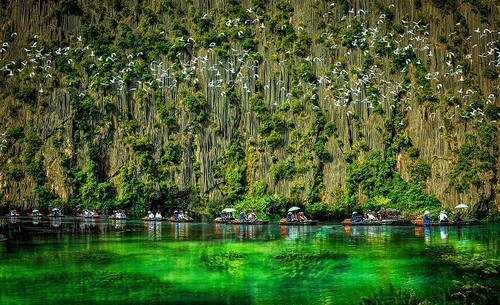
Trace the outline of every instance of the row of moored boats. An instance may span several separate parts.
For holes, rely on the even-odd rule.
[[[227,224],[235,224],[264,225],[269,224],[270,220],[258,219],[254,212],[247,215],[240,214],[240,218],[234,218],[231,212],[227,214],[222,212],[221,216],[214,219],[214,223]],[[410,223],[399,218],[391,219],[363,219],[357,218],[354,212],[353,217],[343,220],[342,224],[348,226],[372,226],[403,225]],[[480,222],[476,219],[437,221],[426,222],[422,219],[417,219],[410,222],[416,226],[458,226],[479,224]],[[184,213],[175,211],[171,217],[163,217],[160,212],[152,213],[149,211],[147,215],[142,218],[146,221],[194,222],[193,218]],[[300,226],[309,225],[316,225],[318,221],[314,220],[290,217],[290,211],[286,218],[282,218],[279,222],[280,225]],[[27,215],[30,217],[37,218],[46,216],[49,217],[65,217],[59,208],[55,208],[47,215],[43,215],[37,208]],[[98,212],[90,210],[83,210],[82,213],[75,215],[78,217],[94,219],[103,217]],[[114,220],[127,220],[127,215],[122,211],[115,211],[108,218]],[[11,210],[7,217],[17,217],[22,216],[15,210]]]

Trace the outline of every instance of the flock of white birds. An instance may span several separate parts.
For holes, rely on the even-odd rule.
[[[458,101],[457,108],[478,96],[488,104],[497,103],[498,85],[489,92],[479,92],[465,83],[464,68],[455,61],[456,55],[450,51],[443,51],[430,41],[429,33],[434,29],[421,21],[399,20],[403,30],[396,34],[387,31],[384,24],[388,21],[383,13],[368,20],[368,16],[375,13],[367,9],[351,9],[348,14],[341,17],[338,23],[350,27],[349,21],[357,19],[361,22],[362,30],[361,35],[353,39],[350,46],[332,43],[325,47],[323,54],[311,55],[304,59],[316,75],[316,81],[310,82],[303,80],[301,85],[317,89],[311,99],[317,100],[314,110],[336,107],[346,107],[345,116],[352,115],[354,110],[347,107],[354,104],[363,105],[369,109],[375,107],[374,103],[392,103],[396,100],[405,104],[405,111],[411,111],[415,95],[421,88],[407,89],[401,100],[397,98],[404,86],[402,82],[388,72],[387,65],[374,64],[354,76],[351,69],[357,67],[345,65],[352,54],[362,55],[373,54],[374,58],[381,57],[371,50],[381,43],[395,53],[414,52],[417,60],[407,60],[400,73],[406,73],[413,66],[421,64],[429,71],[424,78],[430,82],[434,94],[453,94]],[[186,80],[199,85],[205,92],[207,99],[225,98],[229,90],[234,89],[244,98],[251,97],[258,89],[270,106],[277,106],[292,97],[290,79],[287,75],[287,60],[294,60],[289,54],[278,54],[277,59],[264,58],[257,60],[252,56],[253,51],[243,49],[237,43],[233,43],[227,60],[221,60],[213,50],[218,46],[213,42],[206,48],[199,48],[193,56],[179,54],[180,64],[173,64],[159,58],[147,63],[155,80],[146,82],[134,77],[132,82],[126,82],[124,74],[132,72],[135,65],[144,60],[141,52],[127,54],[127,62],[112,75],[91,74],[89,87],[82,89],[80,97],[84,96],[94,88],[113,88],[119,91],[131,91],[159,89],[175,95],[181,81]],[[22,48],[24,54],[9,55],[13,43],[19,44],[16,33],[12,33],[9,41],[1,42],[0,57],[0,72],[9,78],[25,72],[43,94],[43,81],[59,75],[56,68],[56,59],[62,57],[70,65],[75,64],[74,56],[80,53],[92,60],[95,67],[113,64],[117,59],[115,52],[105,56],[96,56],[97,51],[80,36],[76,37],[73,42],[53,50],[43,47],[38,35],[34,36],[31,44]],[[468,52],[464,58],[483,67],[489,66],[500,70],[500,50],[498,44],[499,32],[485,27],[472,30],[463,41]],[[267,25],[260,16],[250,20],[228,20],[225,24],[227,28],[252,23],[256,31],[266,31]],[[485,115],[482,110],[473,108],[459,114],[466,118]],[[194,38],[182,36],[175,39],[193,49]],[[367,93],[367,86],[377,87],[378,93],[375,99]],[[320,35],[323,40],[329,40],[335,33],[325,32]],[[264,73],[266,65],[279,73],[269,75]],[[333,21],[331,10],[323,15]],[[297,32],[305,30],[303,26],[298,26],[293,30]],[[328,54],[335,54],[337,61],[332,61]],[[5,60],[13,57],[22,59],[15,61]],[[255,80],[259,80],[261,87],[255,87]],[[448,33],[450,39],[458,33]],[[367,46],[362,52],[359,45]],[[250,7],[247,13],[255,14]],[[293,26],[289,23],[282,26]]]

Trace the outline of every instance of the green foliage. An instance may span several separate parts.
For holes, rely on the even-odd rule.
[[[352,164],[348,166],[346,179],[350,188],[351,187],[353,191],[356,189],[358,184],[360,186],[365,194],[370,195],[383,191],[383,189],[387,187],[383,182],[390,180],[393,176],[393,172],[390,166],[383,159],[379,151],[374,150],[369,152]]]
[[[260,180],[252,185],[250,194],[254,197],[261,197],[268,193],[268,190],[269,186],[267,182],[263,180]]]
[[[500,120],[500,106],[499,106],[492,104],[490,104],[485,107],[485,111],[484,111],[487,117],[491,120]]]
[[[7,139],[18,140],[24,137],[24,127],[20,125],[18,125],[7,129],[5,132],[5,136]]]
[[[15,86],[14,85],[13,92],[13,97],[23,102],[32,107],[36,106],[37,98],[37,92],[36,88],[32,85],[23,85],[19,87]]]
[[[126,138],[126,140],[130,145],[134,151],[138,153],[143,152],[148,152],[150,151],[152,146],[148,138],[146,137],[138,137],[130,136]]]
[[[271,130],[271,131],[268,136],[264,139],[265,143],[273,150],[274,150],[279,147],[278,146],[282,145],[283,141],[283,140],[280,134],[275,130]]]
[[[386,20],[388,20],[388,22],[393,21],[394,17],[394,13],[393,12],[389,7],[378,1],[376,1],[375,6],[375,7],[377,14],[383,14],[386,16]]]
[[[293,49],[293,53],[297,56],[301,57],[305,57],[307,55],[309,47],[313,40],[302,31],[298,36],[298,38],[294,44]]]
[[[291,72],[293,80],[293,85],[298,85],[300,81],[300,80],[304,80],[305,82],[312,83],[316,82],[317,80],[316,76],[311,68],[308,64],[307,62],[303,62],[297,66],[292,67]]]
[[[52,10],[51,14],[54,16],[58,16],[62,14],[81,16],[83,12],[82,8],[78,5],[78,0],[60,0],[57,6]]]
[[[322,162],[327,162],[332,160],[332,156],[325,146],[328,141],[327,137],[323,135],[321,135],[317,137],[316,142],[312,145],[311,149]]]
[[[240,201],[235,204],[234,206],[237,211],[242,211],[248,213],[255,210],[258,217],[262,219],[266,219],[270,217],[274,219],[282,217],[285,213],[288,204],[288,200],[284,196],[280,195],[266,193],[265,195],[252,197],[246,196]]]
[[[227,205],[232,205],[242,199],[246,192],[247,185],[246,174],[246,167],[245,152],[238,141],[234,140],[228,148],[224,152],[221,157],[219,157],[217,164],[214,169],[214,173],[217,178],[221,178],[223,181],[219,188],[223,191]]]
[[[341,206],[336,205],[323,201],[319,201],[308,205],[306,211],[309,216],[313,219],[331,219],[340,218],[344,213],[344,212]]]
[[[294,178],[296,173],[297,173],[297,169],[294,158],[290,156],[289,157],[282,161],[277,163],[272,164],[270,169],[271,171],[274,175],[277,180],[287,180],[292,179]]]
[[[20,181],[24,178],[24,174],[23,170],[18,167],[14,165],[10,165],[5,169],[5,173],[8,179],[11,179],[16,181]]]
[[[479,0],[467,0],[463,2],[467,2],[471,3],[475,6],[473,9],[473,11],[480,14],[481,18],[481,22],[484,23],[488,22],[488,18],[489,18],[491,12],[489,7],[488,4],[485,3]]]
[[[431,175],[430,167],[426,161],[421,158],[419,158],[415,160],[410,160],[407,165],[410,176],[410,183],[417,185],[424,189],[425,187],[427,178]]]
[[[396,69],[401,70],[406,67],[409,63],[416,59],[417,59],[417,57],[412,47],[407,46],[398,51],[397,53],[395,52],[392,53],[392,57],[393,63],[396,68]]]
[[[483,122],[479,122],[474,125],[478,134],[467,133],[465,139],[461,144],[457,150],[458,158],[452,169],[447,174],[450,179],[450,186],[455,187],[459,193],[464,193],[473,186],[482,190],[485,184],[495,181],[495,158],[491,149],[495,150],[499,148],[495,140],[497,131],[496,127],[487,124]]]
[[[50,208],[48,207],[58,206],[60,205],[60,201],[58,196],[53,191],[48,184],[43,184],[45,185],[38,185],[35,187],[35,191],[37,195],[37,199],[39,207],[46,209]]]
[[[30,129],[26,134],[25,141],[25,148],[23,154],[23,159],[24,163],[29,165],[34,159],[36,154],[41,147],[42,145],[42,141],[34,130]]]
[[[178,125],[176,117],[176,110],[174,106],[170,105],[160,105],[158,110],[158,114],[164,124],[165,123],[168,127],[168,128],[174,132],[178,131]]]
[[[380,208],[382,203],[387,207],[391,207],[403,210],[421,210],[425,208],[430,208],[439,207],[439,201],[432,195],[426,194],[419,184],[421,180],[429,174],[429,170],[428,166],[425,162],[416,162],[415,171],[415,177],[416,181],[408,183],[403,180],[398,174],[394,172],[394,166],[392,160],[388,159],[384,159],[379,151],[373,150],[348,165],[346,178],[347,188],[347,192],[345,196],[356,196],[359,190],[369,198],[367,208],[376,210]],[[390,202],[378,200],[373,200],[376,198],[388,198]]]
[[[184,106],[185,110],[193,114],[194,116],[191,126],[194,132],[199,132],[202,123],[203,123],[208,119],[208,115],[205,109],[207,104],[206,100],[201,92],[198,92],[194,95],[187,95],[181,102]]]
[[[80,209],[97,209],[95,210],[105,209],[108,207],[112,207],[116,205],[116,201],[117,193],[116,188],[113,183],[109,181],[105,182],[100,182],[97,180],[96,173],[97,164],[90,159],[83,170],[73,170],[73,185],[77,191],[70,199],[69,204]]]
[[[491,66],[488,66],[483,69],[483,75],[487,78],[491,80],[495,80],[498,79],[499,75],[499,74],[495,68]]]
[[[432,0],[432,3],[437,7],[448,12],[450,12],[456,9],[457,7],[457,0]]]
[[[181,161],[182,155],[181,145],[179,141],[171,140],[170,140],[165,143],[163,147],[164,151],[164,154],[162,158],[162,161],[178,165]]]
[[[416,158],[419,157],[420,154],[418,148],[417,148],[413,146],[407,149],[407,151],[408,155],[412,158]]]
[[[341,33],[342,39],[341,41],[343,46],[350,48],[354,48],[358,47],[363,50],[367,48],[368,46],[365,39],[363,37],[362,30],[363,32],[363,27],[359,19],[354,19],[351,24],[344,28],[344,29]]]
[[[99,111],[93,99],[89,97],[86,97],[82,99],[75,97],[71,99],[71,105],[74,116],[73,122],[75,130],[82,130],[88,132],[92,131],[92,125]]]

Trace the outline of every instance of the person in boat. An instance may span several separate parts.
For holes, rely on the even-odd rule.
[[[221,214],[221,220],[226,220],[226,214],[227,213],[223,212]]]
[[[293,216],[292,212],[288,212],[286,219],[287,222],[291,222],[295,221],[293,217]]]
[[[453,217],[453,221],[456,222],[458,222],[463,221],[463,220],[459,212],[457,212]]]
[[[177,210],[174,210],[173,216],[174,218],[174,220],[178,220],[179,218],[179,214]]]
[[[424,220],[423,218],[424,224],[426,224],[431,223],[432,219],[429,214],[430,214],[430,212],[426,210],[424,213]]]
[[[358,222],[362,220],[357,216],[357,212],[355,210],[352,214],[351,218],[351,222]]]
[[[377,221],[378,219],[373,215],[371,211],[369,211],[366,213],[366,217],[367,221]]]
[[[246,216],[245,216],[244,212],[240,212],[239,216],[239,220],[240,222],[244,222],[246,220]]]
[[[439,215],[439,222],[448,222],[449,220],[448,216],[447,216],[445,211],[443,210],[442,210]]]
[[[253,210],[248,216],[248,220],[251,221],[255,222],[256,221],[258,220],[257,216],[255,212],[255,210]]]
[[[155,215],[155,219],[160,220],[163,218],[160,212],[158,210]]]
[[[307,218],[303,212],[299,212],[298,217],[298,221],[301,222],[306,221],[307,219]]]
[[[151,220],[155,219],[155,215],[152,213],[153,212],[149,210],[148,213],[147,217],[150,221]]]
[[[226,216],[226,220],[234,220],[235,218],[233,214],[231,213],[233,212],[229,212]]]
[[[122,216],[122,215],[121,211],[116,211],[115,214],[115,218],[121,218]]]

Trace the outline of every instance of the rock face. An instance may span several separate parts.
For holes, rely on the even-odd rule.
[[[0,83],[2,145],[0,182],[1,206],[29,209],[36,206],[101,207],[122,207],[140,210],[151,207],[187,207],[208,213],[221,205],[268,193],[282,195],[289,201],[337,214],[358,206],[418,209],[439,201],[450,207],[466,201],[479,213],[498,210],[499,142],[499,8],[494,1],[423,0],[399,1],[314,1],[307,5],[300,1],[233,1],[138,1],[16,0],[2,2],[0,21],[1,28]]]

